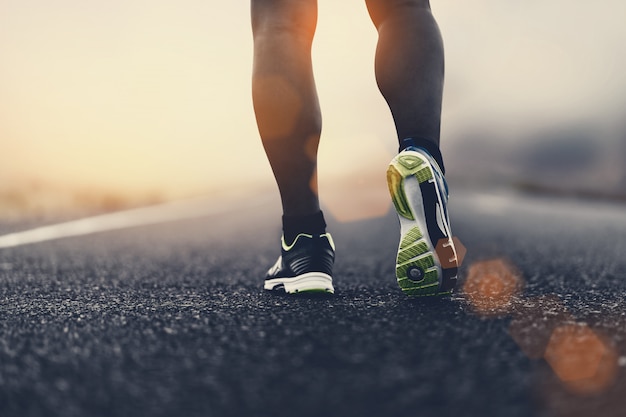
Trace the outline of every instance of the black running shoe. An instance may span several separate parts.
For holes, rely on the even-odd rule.
[[[267,273],[264,286],[265,290],[282,291],[289,294],[302,293],[334,293],[332,281],[332,269],[334,261],[335,251],[334,241],[329,233],[319,235],[303,234],[297,236],[293,242],[288,246],[281,237],[281,254],[276,263]]]

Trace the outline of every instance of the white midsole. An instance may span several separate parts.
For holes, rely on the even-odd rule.
[[[334,288],[332,284],[332,278],[330,275],[320,272],[310,272],[295,277],[277,278],[266,280],[264,284],[264,290],[273,290],[276,286],[283,285],[284,289],[286,293],[293,293],[311,291],[325,291],[330,293],[334,293]]]

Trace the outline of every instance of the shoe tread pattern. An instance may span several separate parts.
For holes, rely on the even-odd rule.
[[[414,226],[401,237],[396,262],[396,275],[399,286],[404,293],[411,296],[419,296],[449,294],[450,289],[440,289],[439,269],[435,263],[436,252],[432,251],[424,238],[424,233],[419,227]],[[415,220],[415,216],[411,209],[410,203],[405,191],[404,183],[407,178],[414,176],[422,187],[434,181],[433,171],[429,164],[419,156],[410,154],[398,155],[390,165],[387,172],[387,177],[389,189],[394,205],[399,215],[409,220]],[[418,280],[411,275],[417,270]]]

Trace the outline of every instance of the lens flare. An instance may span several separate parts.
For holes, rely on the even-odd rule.
[[[253,93],[258,126],[259,130],[264,138],[270,139],[277,139],[286,137],[293,132],[299,119],[303,104],[302,100],[297,90],[286,80],[282,77],[273,75],[269,75],[261,77],[255,77],[253,85]]]
[[[613,340],[605,336],[585,323],[579,322],[556,295],[545,295],[533,297],[525,297],[520,294],[523,284],[523,279],[519,271],[507,261],[499,258],[475,263],[470,266],[463,291],[473,310],[484,316],[499,317],[510,315],[512,319],[509,328],[509,334],[526,356],[535,360],[544,359],[556,377],[552,380],[558,383],[555,391],[549,384],[542,388],[542,394],[555,404],[556,410],[574,410],[591,395],[616,404],[623,400],[623,396],[615,396],[616,388],[623,380],[620,371],[622,360]]]
[[[304,151],[308,158],[312,161],[317,161],[317,157],[319,144],[320,140],[320,135],[314,134],[308,137],[305,142]]]
[[[551,336],[554,329],[566,322],[573,322],[574,318],[567,310],[558,297],[553,295],[545,295],[536,297],[525,298],[518,303],[509,326],[509,333],[525,355],[532,359],[542,359]]]
[[[463,291],[475,311],[482,315],[499,315],[508,313],[515,298],[522,288],[522,279],[520,273],[508,262],[502,259],[496,259],[492,260],[482,261],[472,264],[469,268],[468,275],[465,283],[463,287]]]
[[[309,187],[311,190],[315,195],[319,195],[319,190],[317,172],[317,168],[315,168],[310,178],[309,185]]]
[[[335,182],[323,184],[320,195],[321,202],[325,210],[329,211],[335,219],[341,222],[350,222],[381,217],[387,214],[391,206],[391,201],[389,198],[385,181],[376,173],[364,172],[358,176],[344,177],[336,178]]]
[[[341,138],[333,137],[322,138],[322,142],[319,162],[320,168],[320,197],[323,207],[337,220],[341,222],[349,222],[376,218],[384,216],[388,213],[392,205],[385,176],[385,170],[392,157],[386,147],[386,143],[373,136],[361,137],[350,137]],[[334,154],[327,153],[330,148],[324,147],[324,143],[333,143],[338,146],[340,159]]]
[[[611,345],[585,324],[565,324],[554,329],[545,352],[544,358],[558,377],[569,390],[579,394],[592,394],[603,390],[609,386],[615,379],[618,367],[618,359],[616,351]]]

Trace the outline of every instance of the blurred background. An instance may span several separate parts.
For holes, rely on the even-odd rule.
[[[256,129],[250,95],[252,45],[248,1],[136,0],[89,2],[74,0],[0,0],[0,221],[56,216],[60,213],[97,213],[192,196],[219,196],[227,190],[276,190]],[[626,1],[604,0],[594,3],[566,0],[529,0],[522,2],[495,0],[437,0],[431,5],[443,32],[447,55],[442,144],[450,182],[459,187],[503,187],[592,198],[624,199],[626,195],[626,59],[624,52]],[[319,25],[314,46],[315,71],[324,118],[320,160],[320,190],[324,205],[339,207],[382,205],[382,211],[389,207],[384,172],[397,147],[391,116],[375,84],[373,66],[376,35],[362,0],[320,1]]]

